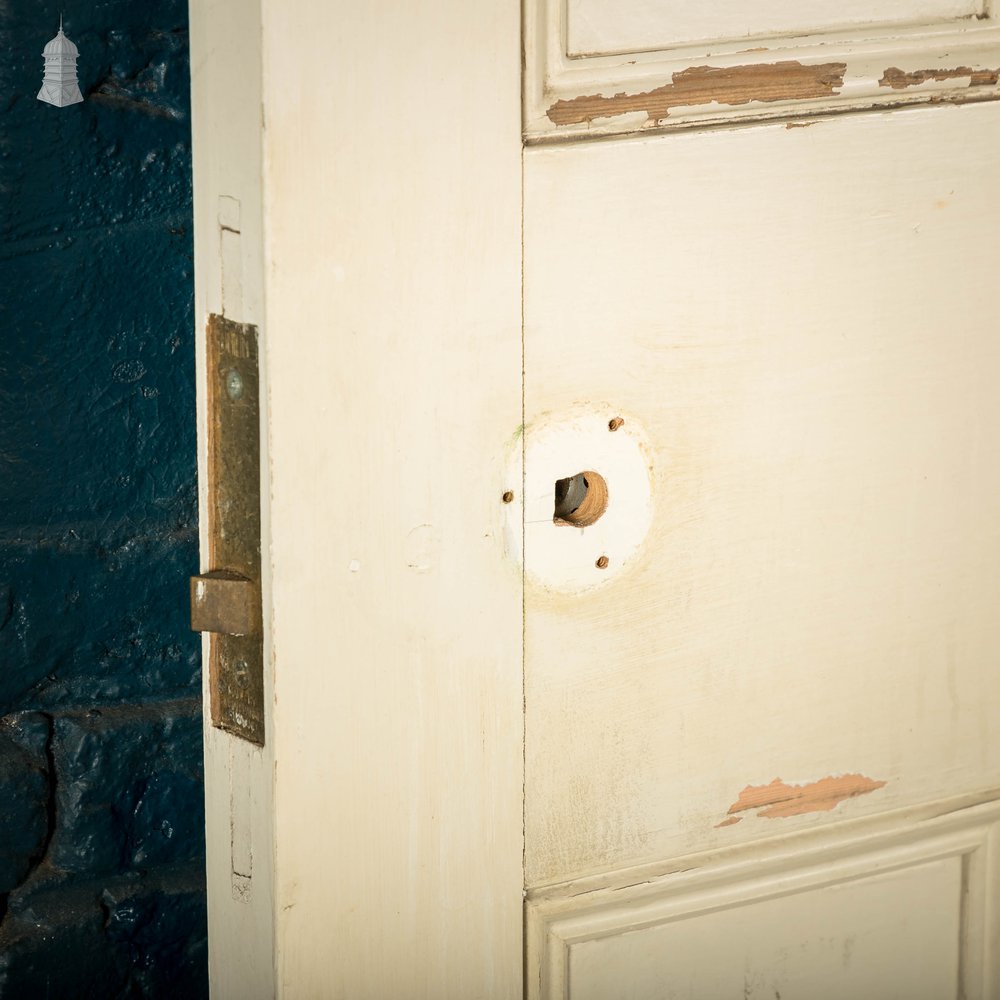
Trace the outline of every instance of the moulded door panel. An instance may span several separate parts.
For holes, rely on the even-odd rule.
[[[210,312],[260,328],[265,748],[253,750],[209,726],[206,753],[213,990],[221,997],[502,999],[688,998],[1000,998],[1000,739],[995,722],[1000,710],[1000,309],[993,250],[1000,217],[1000,28],[988,7],[959,0],[883,0],[869,10],[814,1],[757,21],[731,4],[712,13],[630,1],[538,0],[511,2],[349,3],[323,0],[212,0],[193,21],[199,332]]]
[[[769,0],[751,5],[729,0],[711,5],[643,0],[569,0],[566,11],[568,52],[574,56],[667,48],[671,45],[733,37],[754,38],[772,33],[795,34],[861,25],[901,25],[967,17],[982,13],[983,4],[974,0],[880,0],[874,2],[859,0],[843,0],[836,4],[823,0],[790,4],[785,0]]]
[[[906,810],[989,799],[1000,782],[998,651],[1000,647],[1000,337],[992,242],[1000,222],[1000,106],[988,104],[839,117],[798,129],[778,125],[529,148],[525,156],[526,881],[531,907],[592,889],[623,887],[767,840],[835,831],[839,824],[891,816],[901,836],[919,825]],[[739,945],[732,929],[762,920],[760,908],[734,901],[732,910],[662,934],[686,954],[685,933],[722,935],[731,951],[717,975],[766,967],[775,948],[807,946],[805,911],[837,899],[831,941],[864,927],[869,888],[859,887],[770,908],[761,945]],[[959,987],[954,957],[960,918],[915,929],[902,897],[880,916],[889,943],[843,973],[839,995],[875,995],[851,984],[879,982],[923,938],[952,937],[918,949],[932,966],[925,980]],[[639,967],[610,920],[605,936],[572,955],[572,997],[611,996],[596,984]],[[605,520],[580,528],[551,521],[555,480],[587,470],[605,474],[609,499]],[[720,984],[686,994],[681,966],[654,962],[650,975],[663,986],[613,994],[622,996],[729,995]],[[959,906],[964,876],[954,865],[901,883]],[[646,480],[629,472],[628,451],[644,456]],[[640,951],[659,938],[647,928]],[[617,930],[635,935],[632,915]]]

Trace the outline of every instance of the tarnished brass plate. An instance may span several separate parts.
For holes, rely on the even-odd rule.
[[[260,631],[260,589],[256,583],[234,574],[223,571],[215,571],[191,578],[191,628],[196,631],[234,635],[247,635]]]
[[[245,635],[210,631],[209,665],[211,716],[213,725],[259,745],[264,745],[263,638],[261,623],[260,486],[260,460],[258,335],[256,327],[211,314],[207,325],[208,405],[208,571],[203,578],[218,582],[208,584],[220,601],[241,604],[241,612],[216,606],[214,624],[228,629],[247,628]],[[253,586],[252,596],[239,584],[227,586],[224,581],[240,578]]]

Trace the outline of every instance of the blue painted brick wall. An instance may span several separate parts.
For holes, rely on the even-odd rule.
[[[186,577],[197,568],[189,90],[186,0],[0,1],[0,464],[0,998],[207,997],[199,643],[187,628]],[[67,34],[80,48],[79,75],[85,103],[60,110],[35,100],[42,76],[41,48],[57,31],[61,11]]]

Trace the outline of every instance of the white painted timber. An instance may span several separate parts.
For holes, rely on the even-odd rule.
[[[265,338],[263,301],[264,281],[262,198],[260,5],[246,0],[200,0],[190,6],[195,256],[195,310],[199,419],[199,504],[203,551],[207,551],[206,438],[205,330],[208,314],[223,313],[235,321],[256,324]],[[212,995],[219,1000],[270,1000],[276,992],[274,951],[273,742],[260,749],[210,726],[205,672],[205,762],[209,967]],[[270,729],[273,679],[270,629],[265,626],[265,718]],[[261,419],[267,423],[266,370],[261,373]],[[262,434],[262,481],[267,483],[267,434]],[[264,602],[269,604],[269,565],[265,554],[263,570]],[[262,516],[266,537],[269,505],[264,491]],[[208,662],[206,637],[204,663]]]
[[[983,13],[984,0],[806,0],[792,4],[785,0],[759,0],[753,4],[732,0],[725,0],[709,5],[672,0],[564,0],[568,54],[572,56],[621,53],[664,49],[692,42],[726,39],[751,39],[775,35],[799,35],[847,28],[925,24],[974,16]]]
[[[278,991],[280,998],[374,1000],[513,1000],[522,990],[522,782],[521,569],[504,555],[502,494],[521,487],[506,477],[507,448],[521,424],[519,10],[517,3],[443,0],[420,4],[263,0],[267,334],[264,350],[270,393],[272,615],[275,685],[273,723]]]
[[[652,523],[635,560],[604,587],[575,594],[553,592],[528,577],[526,593],[526,878],[532,889],[1000,785],[1000,678],[995,667],[1000,640],[1000,339],[991,242],[1000,225],[1000,105],[985,104],[830,118],[803,129],[769,126],[528,149],[525,158],[525,425],[577,409],[582,399],[613,400],[642,426],[652,448]]]
[[[521,580],[518,537],[502,538],[502,493],[520,489],[520,463],[508,474],[506,442],[516,442],[521,422],[519,16],[509,5],[444,2],[416,9],[300,0],[262,5],[231,0],[191,6],[199,386],[204,464],[204,322],[210,312],[259,325],[262,363],[266,744],[262,751],[206,726],[206,775],[211,984],[214,998],[499,998],[521,996],[522,779]]]
[[[650,492],[651,450],[636,419],[626,419],[620,410],[607,404],[590,402],[550,418],[543,417],[526,428],[524,440],[524,503],[511,503],[508,516],[524,522],[525,551],[532,553],[525,570],[542,587],[564,592],[578,592],[606,585],[628,567],[649,531],[651,516]],[[595,523],[585,528],[554,521],[554,482],[592,469],[615,484],[608,497],[606,510]],[[622,422],[614,431],[609,430],[610,421]],[[522,458],[519,453],[511,459],[513,464]]]
[[[528,997],[532,1000],[711,1000],[732,996],[771,1000],[835,1000],[846,997],[910,1000],[983,1000],[1000,995],[997,911],[1000,811],[996,803],[954,802],[845,825],[819,836],[791,837],[732,852],[679,859],[671,872],[631,872],[629,885],[612,888],[578,885],[534,896],[528,902]]]
[[[524,153],[524,413],[521,396],[522,181],[518,5],[437,0],[426,6],[265,0],[197,5],[192,13],[199,330],[210,311],[260,325],[265,393],[264,483],[267,744],[261,752],[210,728],[206,736],[212,989],[217,998],[513,1000],[523,994],[522,892],[528,896],[527,987],[541,996],[666,995],[662,955],[675,954],[681,994],[792,987],[822,997],[817,971],[835,970],[849,996],[901,981],[914,996],[961,982],[968,998],[997,996],[996,825],[1000,538],[1000,344],[991,247],[999,222],[1000,105],[984,103],[622,140],[536,145]],[[595,588],[552,588],[522,571],[518,522],[524,484],[518,454],[539,427],[584,421],[588,407],[640,430],[650,520],[619,569]],[[996,30],[988,17],[962,32],[906,27],[856,43],[868,69],[845,74],[844,107],[863,108],[874,66],[941,69],[892,100],[952,99],[963,86],[985,98]],[[581,95],[598,78],[612,88],[630,57],[613,56],[573,77],[546,76],[549,97]],[[648,127],[631,120],[569,128],[570,137]],[[536,94],[538,35],[527,25],[527,93]],[[731,108],[705,106],[682,123],[729,123]],[[656,52],[632,69],[646,87],[666,65]],[[781,51],[802,53],[845,41],[833,32]]]
[[[820,115],[918,103],[986,101],[1000,98],[1000,29],[992,6],[975,0],[896,0],[787,3],[783,2],[700,4],[641,0],[525,0],[524,135],[529,143]]]

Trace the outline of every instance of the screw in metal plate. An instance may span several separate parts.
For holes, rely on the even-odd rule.
[[[605,555],[601,555],[596,561],[596,567],[600,569],[606,569],[609,564],[609,558]]]
[[[225,379],[227,394],[232,401],[237,401],[243,396],[244,386],[243,378],[237,369],[230,369],[227,373]]]
[[[608,426],[609,431],[613,432],[618,430],[624,423],[624,419],[620,417],[615,417],[609,421]]]
[[[233,666],[233,677],[236,684],[241,688],[246,688],[249,684],[249,666],[245,659],[238,659]]]

